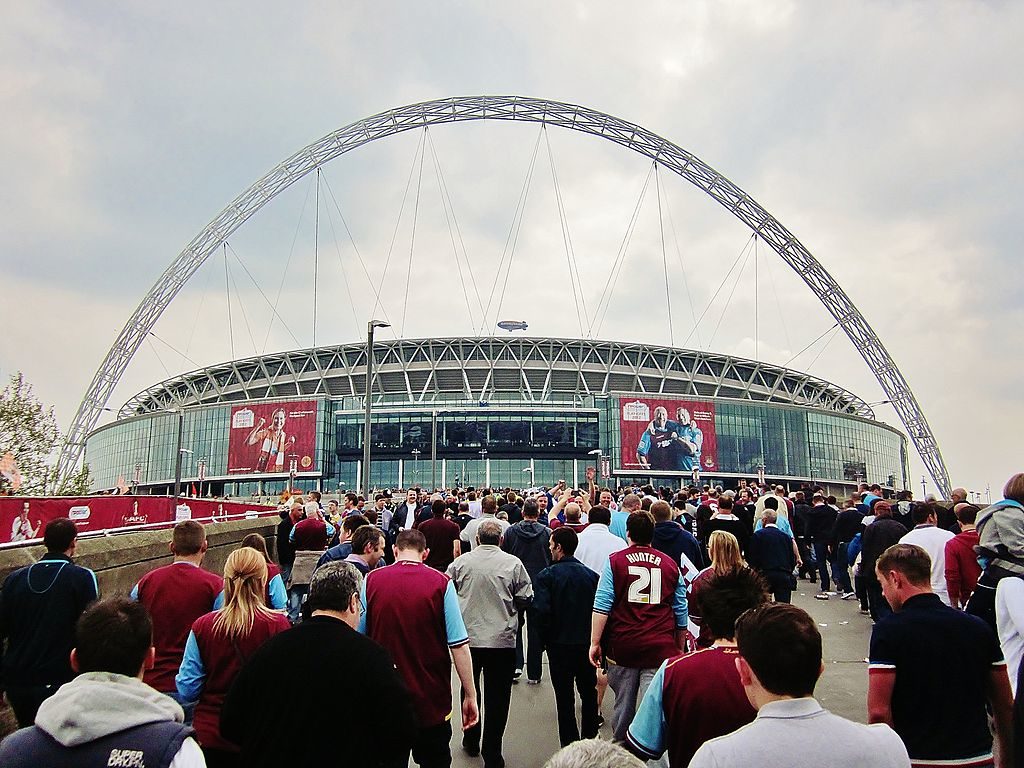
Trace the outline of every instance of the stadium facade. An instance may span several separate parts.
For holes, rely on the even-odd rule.
[[[640,344],[511,336],[382,341],[374,344],[371,434],[371,487],[446,486],[528,487],[565,480],[583,484],[587,466],[598,466],[606,484],[641,481],[668,486],[699,478],[729,484],[759,476],[790,485],[811,481],[839,492],[863,480],[896,489],[908,487],[907,440],[901,432],[876,420],[869,405],[845,389],[801,372],[721,354]],[[274,494],[286,487],[292,474],[297,487],[333,492],[361,489],[367,345],[360,343],[270,354],[216,365],[160,382],[130,399],[112,422],[88,434],[85,454],[97,491],[125,483],[143,493],[167,493],[173,485],[180,452],[184,487],[218,495]]]

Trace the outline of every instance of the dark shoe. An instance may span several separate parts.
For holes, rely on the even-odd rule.
[[[820,592],[814,596],[815,599],[820,600],[826,600],[826,602],[829,598],[829,595],[824,592]]]
[[[542,681],[539,679],[528,679],[527,682],[530,685],[539,685]]]
[[[605,724],[605,719],[602,715],[598,715],[597,720],[597,725],[599,729],[603,727]]]
[[[463,751],[470,757],[475,757],[479,756],[480,752],[479,745],[468,744],[464,742],[462,746]]]

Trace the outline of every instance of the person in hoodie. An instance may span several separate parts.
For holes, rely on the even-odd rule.
[[[184,726],[184,712],[178,703],[142,682],[145,671],[153,666],[155,657],[152,622],[143,604],[122,596],[93,603],[80,617],[75,629],[75,647],[70,653],[70,663],[78,676],[41,704],[33,726],[19,730],[0,742],[0,764],[8,768],[34,768],[59,765],[92,766],[144,766],[148,768],[202,768],[207,764],[189,726]]]
[[[980,617],[993,628],[997,626],[995,604],[996,590],[1000,580],[1008,576],[1024,577],[1024,473],[1016,473],[1008,480],[1003,490],[1004,499],[978,512],[976,524],[979,540],[976,551],[983,569],[966,609],[967,613]]]
[[[659,501],[652,504],[651,511],[655,520],[654,537],[652,541],[652,547],[670,556],[683,570],[684,579],[688,578],[692,579],[706,565],[703,548],[695,537],[678,523],[671,519],[672,509],[666,501]]]
[[[502,550],[519,558],[522,562],[534,584],[539,573],[550,565],[551,559],[549,544],[551,532],[548,527],[539,522],[539,507],[534,499],[525,500],[523,511],[523,520],[509,527],[505,532],[501,545]],[[540,681],[542,670],[543,646],[530,611],[521,611],[516,646],[516,664],[514,680],[519,681],[525,665],[528,681],[535,683]],[[527,647],[524,655],[523,632],[524,619],[527,623]]]

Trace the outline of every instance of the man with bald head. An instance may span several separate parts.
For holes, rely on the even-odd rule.
[[[611,522],[609,529],[612,533],[620,537],[623,541],[628,543],[627,538],[626,522],[630,514],[641,509],[642,502],[640,498],[637,494],[629,493],[624,498],[621,505],[621,510],[617,512],[613,512]]]
[[[476,530],[476,540],[473,550],[457,558],[447,569],[447,574],[454,584],[470,641],[474,680],[483,728],[479,723],[463,732],[463,749],[470,756],[482,755],[486,766],[503,767],[502,742],[507,721],[516,664],[516,643],[520,611],[524,611],[531,605],[533,597],[532,581],[521,559],[500,549],[503,534],[502,521],[483,517]],[[484,697],[480,698],[480,674],[484,676]]]
[[[587,528],[588,524],[582,521],[582,509],[579,503],[574,502],[570,502],[565,505],[565,521],[564,523],[556,518],[550,522],[551,529],[554,530],[560,527],[567,527],[574,531],[577,535]]]

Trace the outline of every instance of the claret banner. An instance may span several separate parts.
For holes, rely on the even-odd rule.
[[[292,459],[298,473],[316,471],[317,401],[298,401],[240,405],[231,409],[227,470],[229,474],[289,473]]]
[[[710,471],[717,469],[715,410],[713,403],[668,398],[648,399],[621,397],[620,404],[621,465],[623,469],[678,474],[689,474],[695,469]]]

